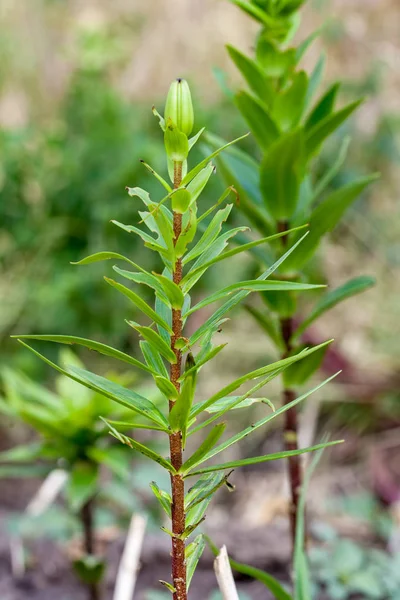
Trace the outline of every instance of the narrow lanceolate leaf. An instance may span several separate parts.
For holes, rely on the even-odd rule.
[[[186,369],[180,378],[179,378],[178,382],[184,381],[184,379],[195,372],[198,372],[201,367],[212,359],[223,350],[223,348],[227,345],[226,343],[220,345],[213,348],[208,352],[207,352],[201,360],[195,362],[195,364],[187,370]]]
[[[242,226],[227,231],[218,236],[198,258],[187,275],[182,281],[182,290],[186,295],[195,284],[202,276],[208,267],[204,265],[220,255],[227,246],[231,239],[242,232],[248,230],[248,228]]]
[[[210,163],[200,171],[187,186],[186,190],[190,193],[191,199],[191,204],[193,204],[198,198],[204,189],[209,180],[211,176],[215,171],[215,168],[212,163]]]
[[[172,334],[172,330],[170,326],[143,300],[138,295],[128,288],[111,279],[105,277],[106,282],[119,291],[135,304],[136,307],[140,310],[153,321],[159,325]]]
[[[308,117],[305,124],[305,128],[306,130],[310,129],[315,126],[321,121],[327,117],[331,114],[334,108],[335,102],[340,85],[340,83],[336,83],[331,86],[318,102]]]
[[[152,402],[135,392],[107,379],[77,367],[69,367],[67,370],[54,363],[21,340],[17,341],[32,352],[42,360],[62,374],[92,390],[93,390],[109,398],[114,401],[162,426],[165,431],[169,430],[168,422],[166,418]]]
[[[158,374],[163,377],[168,378],[168,372],[164,363],[158,351],[153,348],[148,342],[143,340],[139,343],[142,353],[147,365],[151,368],[153,372],[153,376]]]
[[[186,264],[204,252],[212,242],[216,239],[222,228],[222,224],[228,217],[234,205],[230,204],[216,213],[206,230],[198,242],[183,259],[183,264]]]
[[[295,332],[293,338],[294,339],[298,338],[309,326],[313,322],[326,312],[341,302],[370,288],[375,285],[375,280],[373,277],[361,276],[347,282],[338,288],[329,292],[323,296],[315,306],[311,313],[300,325]]]
[[[151,482],[150,487],[161,506],[168,516],[171,517],[171,510],[172,500],[170,494],[160,489],[156,482]]]
[[[229,396],[221,398],[205,409],[205,411],[212,414],[212,416],[190,431],[190,435],[191,435],[208,426],[213,422],[221,417],[229,411],[234,409],[243,407],[258,401],[262,401],[269,405],[274,412],[275,408],[271,401],[265,398],[255,399],[250,397],[278,375],[282,370],[273,371],[273,372],[246,392],[240,396]]]
[[[247,133],[226,144],[216,150],[209,155],[202,161],[195,166],[182,180],[182,185],[187,185],[206,165],[215,157],[227,148],[236,143],[240,141],[250,134]]]
[[[265,11],[255,3],[251,2],[248,0],[229,0],[240,8],[250,16],[260,23],[262,23],[266,25],[270,25],[272,20],[269,16],[266,11]]]
[[[256,140],[263,151],[267,151],[274,142],[278,139],[280,132],[279,128],[266,108],[263,104],[245,91],[240,91],[235,97],[235,103],[244,118]]]
[[[183,447],[185,447],[187,426],[188,426],[189,416],[193,402],[196,388],[196,383],[197,375],[196,371],[192,371],[191,374],[186,377],[179,395],[172,408],[169,415],[169,421],[172,431],[182,431],[182,439]],[[192,367],[193,361],[191,354],[188,354],[186,362],[186,366],[188,370]]]
[[[202,325],[190,338],[190,345],[194,345],[205,333],[215,326],[227,312],[237,305],[251,293],[249,290],[243,290],[236,293],[233,297],[229,299],[210,317]],[[257,279],[259,281],[264,281],[281,265],[305,238],[308,234],[308,232],[299,240],[285,253],[270,267],[263,272]]]
[[[210,497],[221,487],[227,482],[229,475],[218,473],[211,474],[206,474],[199,478],[197,482],[190,488],[185,497],[185,510],[186,512],[209,497]]]
[[[285,451],[273,454],[234,461],[208,467],[192,472],[185,476],[192,476],[217,471],[234,468],[281,459],[299,455],[342,443],[345,440],[337,440],[339,441],[330,442],[325,444],[321,444],[306,448],[290,451]]]
[[[122,443],[139,452],[148,458],[159,464],[168,471],[172,473],[176,472],[170,461],[166,459],[160,455],[150,448],[135,440],[117,431],[106,419],[101,419],[106,423],[110,430],[111,435]]]
[[[141,326],[131,320],[126,322],[134,329],[157,351],[172,364],[175,364],[177,361],[175,354],[172,350],[158,333],[149,327]]]
[[[226,47],[231,58],[234,63],[243,76],[251,90],[264,102],[268,105],[274,97],[274,91],[273,87],[266,77],[263,71],[257,63],[257,62],[242,53],[231,45],[227,45]]]
[[[15,335],[11,337],[22,339],[34,339],[43,341],[54,342],[62,344],[71,345],[76,344],[93,350],[102,354],[133,365],[143,370],[154,374],[154,372],[151,368],[132,357],[118,350],[101,343],[83,338],[73,336],[57,335]]]
[[[169,301],[160,282],[155,275],[145,272],[141,272],[137,273],[130,271],[125,270],[118,267],[114,265],[113,270],[120,275],[125,278],[138,284],[142,284],[146,285],[155,291],[156,295],[165,303],[169,304]]]
[[[181,473],[186,474],[192,469],[205,460],[204,457],[208,456],[209,452],[212,452],[211,448],[212,449],[220,438],[223,433],[225,429],[226,425],[225,423],[220,423],[213,428],[209,433],[206,438],[199,447],[193,454],[182,466],[180,470]]]
[[[214,447],[203,459],[204,462],[210,459],[246,437],[269,422],[300,403],[313,393],[320,389],[329,382],[335,378],[337,374],[335,374],[318,385],[297,398],[291,402],[283,406],[276,411],[268,415],[230,438],[218,446]]]
[[[240,253],[245,252],[265,243],[270,242],[282,237],[303,229],[307,227],[307,225],[303,225],[284,232],[282,232],[256,240],[246,243],[225,252],[204,263],[204,262],[198,266],[194,265],[183,279],[182,284],[184,287],[199,271],[203,272],[214,264]]]
[[[176,400],[178,396],[178,393],[175,387],[167,377],[157,376],[155,378],[155,382],[160,391],[170,400]]]
[[[108,420],[108,424],[109,423],[116,427],[120,429],[124,429],[128,430],[133,429],[145,429],[165,432],[165,428],[160,426],[154,425],[145,424],[137,422],[118,421],[112,420]]]
[[[205,542],[204,537],[201,533],[186,548],[185,553],[186,560],[187,584],[187,590],[189,590],[190,584],[199,560],[203,552],[205,547]]]
[[[323,347],[331,343],[332,340],[329,341],[314,347],[310,349],[304,350],[295,355],[275,362],[263,367],[250,372],[238,378],[223,388],[209,399],[195,405],[191,415],[192,417],[196,417],[201,412],[205,410],[223,397],[237,390],[240,386],[248,381],[251,381],[270,374],[278,375],[283,369]]]
[[[268,210],[276,220],[289,220],[296,208],[301,182],[304,176],[305,157],[304,150],[304,133],[299,129],[281,136],[269,149],[265,155],[261,165],[260,176],[260,186]]]
[[[159,244],[156,239],[140,229],[134,226],[129,225],[125,225],[115,220],[110,221],[120,228],[129,233],[134,233],[140,237],[143,241],[146,247],[154,251],[160,253],[164,257],[169,257],[169,253],[168,248]]]
[[[165,295],[168,299],[173,309],[181,309],[183,305],[184,301],[184,296],[180,287],[176,284],[170,279],[163,275],[154,274],[159,281],[163,289]]]
[[[114,252],[102,251],[104,252],[98,252],[76,262],[71,262],[71,264],[76,265],[85,265],[112,259],[115,260],[122,260],[132,265],[139,270],[143,270],[141,267],[126,257],[118,253]]]
[[[250,292],[261,291],[303,291],[326,287],[325,285],[300,283],[288,281],[279,281],[271,280],[267,281],[249,280],[232,284],[213,294],[201,301],[188,311],[185,316],[188,316],[194,312],[212,303],[224,298],[237,291],[246,290]]]
[[[321,121],[318,122],[315,126],[308,130],[305,142],[306,153],[308,157],[313,156],[318,150],[321,145],[325,140],[329,136],[344,123],[347,119],[358,107],[362,103],[362,99],[351,104],[336,112],[331,114]]]
[[[320,203],[312,213],[309,222],[310,231],[296,255],[289,257],[284,266],[284,270],[299,269],[311,258],[320,240],[327,232],[332,231],[348,208],[364,190],[367,186],[377,179],[377,175],[372,175],[356,181],[336,190]]]
[[[161,176],[148,164],[141,160],[140,162],[146,167],[159,182],[166,189],[168,193],[172,193],[172,189],[171,187],[165,179]]]

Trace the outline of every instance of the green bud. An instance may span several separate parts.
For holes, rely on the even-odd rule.
[[[164,118],[167,123],[170,118],[179,130],[187,136],[189,136],[193,128],[194,122],[194,118],[193,107],[189,85],[186,80],[179,78],[171,84],[167,98],[165,108]]]
[[[187,135],[179,130],[175,123],[169,118],[166,123],[164,138],[165,146],[168,157],[175,162],[183,162],[187,158],[189,151],[189,147]]]
[[[191,202],[192,197],[189,191],[185,188],[180,188],[174,192],[171,196],[172,206],[173,211],[182,214],[186,212]]]

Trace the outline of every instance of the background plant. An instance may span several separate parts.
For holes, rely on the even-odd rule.
[[[142,339],[140,346],[144,362],[104,344],[75,336],[51,335],[32,335],[18,336],[24,345],[63,374],[86,387],[105,396],[144,418],[141,424],[128,421],[118,423],[105,419],[113,436],[157,463],[171,475],[171,493],[163,490],[154,482],[152,489],[171,522],[166,531],[172,539],[172,582],[164,582],[176,600],[185,600],[190,582],[204,545],[201,535],[186,546],[186,541],[201,523],[213,493],[227,481],[230,470],[236,467],[268,461],[308,451],[314,448],[284,452],[206,466],[201,465],[303,400],[321,385],[306,393],[274,412],[268,406],[266,416],[219,444],[226,423],[218,421],[229,411],[263,399],[252,396],[287,367],[319,351],[325,344],[298,353],[241,376],[205,400],[194,402],[198,371],[224,349],[224,345],[214,345],[213,338],[224,322],[226,314],[252,292],[258,290],[273,290],[279,292],[314,289],[314,284],[268,279],[305,238],[305,234],[255,280],[236,282],[211,294],[191,307],[190,292],[202,275],[216,263],[271,240],[266,238],[225,251],[230,239],[244,230],[243,226],[221,232],[222,227],[233,207],[231,203],[216,211],[233,190],[229,188],[213,206],[199,214],[198,199],[215,170],[211,160],[231,144],[221,147],[188,171],[187,162],[189,152],[202,134],[203,129],[189,139],[193,126],[193,111],[189,88],[184,80],[179,79],[171,85],[163,118],[154,110],[164,134],[168,171],[173,187],[149,166],[149,170],[164,189],[164,195],[159,202],[152,201],[148,192],[138,187],[127,188],[130,196],[140,198],[146,209],[139,212],[142,224],[149,229],[149,234],[143,228],[114,221],[118,227],[141,238],[145,246],[156,253],[163,265],[161,273],[147,271],[138,264],[118,253],[110,251],[97,253],[82,260],[78,264],[87,264],[105,260],[125,261],[135,271],[112,267],[117,274],[131,282],[150,287],[155,295],[154,308],[133,290],[108,277],[104,280],[129,300],[150,322],[150,327],[130,320],[126,322]],[[105,378],[74,365],[65,367],[55,364],[22,341],[23,337],[45,341],[81,345],[135,367],[152,375],[155,384],[165,398],[164,406],[159,407],[149,398]],[[170,458],[166,459],[147,444],[122,433],[125,428],[158,431],[169,437]],[[188,317],[202,308],[222,300],[222,305],[187,337],[185,327]],[[184,451],[188,438],[214,423],[203,440],[185,456]],[[185,479],[200,475],[196,483],[185,493]],[[251,381],[252,387],[237,397],[229,395]],[[205,231],[196,237],[198,226],[205,219]],[[272,240],[286,236],[287,231],[272,235]]]
[[[22,422],[35,429],[40,439],[28,444],[17,446],[0,454],[0,477],[34,477],[47,475],[59,467],[69,474],[64,488],[67,516],[54,509],[54,520],[49,513],[44,515],[41,531],[58,536],[77,532],[76,522],[79,523],[83,540],[83,556],[73,563],[77,574],[88,587],[89,598],[95,599],[100,596],[99,586],[105,567],[104,561],[97,555],[96,542],[96,525],[101,511],[110,510],[125,513],[133,509],[131,477],[132,456],[126,447],[122,447],[110,437],[108,427],[99,420],[99,415],[120,421],[126,419],[128,411],[97,392],[82,386],[61,374],[55,380],[55,393],[10,369],[3,369],[4,397],[0,398],[0,411],[9,425]],[[40,520],[22,516],[17,521],[13,520],[12,525],[21,535],[30,534],[39,527]],[[82,362],[65,348],[60,355],[60,364],[84,368]],[[110,372],[108,376],[112,382],[127,385],[132,384],[132,375],[117,375]],[[107,484],[101,476],[104,467],[113,475]],[[136,426],[140,428],[141,416],[136,419]]]
[[[253,134],[258,146],[257,158],[241,150],[231,149],[217,161],[227,181],[233,182],[240,195],[240,210],[263,237],[278,232],[287,232],[272,247],[272,257],[300,238],[301,233],[287,230],[308,222],[311,232],[297,252],[292,254],[280,267],[279,278],[288,281],[307,281],[323,238],[337,225],[344,213],[374,179],[375,175],[353,180],[330,192],[329,185],[340,170],[346,158],[349,142],[345,137],[338,150],[336,160],[323,171],[318,169],[319,156],[324,143],[351,115],[359,105],[359,100],[339,109],[336,105],[340,82],[334,83],[314,101],[322,76],[324,61],[322,56],[309,75],[300,67],[301,60],[318,33],[313,34],[296,47],[290,46],[290,42],[299,24],[299,10],[305,0],[289,0],[262,2],[243,0],[231,0],[262,26],[255,43],[255,58],[250,57],[232,46],[227,47],[231,58],[245,79],[249,89],[234,94],[233,99]],[[310,344],[309,328],[319,317],[342,301],[370,287],[374,281],[371,277],[362,276],[348,281],[338,288],[323,293],[312,308],[303,314],[297,290],[282,297],[270,291],[262,291],[263,309],[250,305],[246,307],[272,341],[282,357],[290,356]],[[286,406],[294,400],[296,387],[304,384],[320,366],[327,348],[323,347],[304,361],[285,370],[283,377],[283,402]],[[302,479],[300,458],[296,455],[288,460],[291,493],[290,518],[293,543],[295,538],[297,508]],[[287,410],[283,436],[287,450],[298,449],[298,426],[297,407]],[[271,254],[259,249],[257,255],[263,265],[271,260]],[[208,142],[213,145],[221,142],[209,135]]]

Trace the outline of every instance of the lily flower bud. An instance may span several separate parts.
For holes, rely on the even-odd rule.
[[[194,115],[190,89],[186,80],[179,78],[171,84],[166,101],[164,118],[165,118],[166,123],[170,118],[172,121],[182,133],[189,136],[192,131],[194,123]]]

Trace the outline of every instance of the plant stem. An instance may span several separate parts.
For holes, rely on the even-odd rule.
[[[81,521],[83,529],[84,541],[84,549],[86,555],[94,555],[94,502],[93,498],[87,501],[83,506],[81,510]],[[87,583],[88,595],[88,600],[100,600],[100,591],[98,583]]]
[[[292,542],[292,553],[294,552],[297,523],[297,514],[302,482],[302,469],[300,456],[293,456],[288,458],[288,469],[290,489],[289,520],[290,518],[290,530]],[[298,450],[298,419],[297,408],[293,407],[285,412],[285,421],[283,437],[286,451]],[[293,317],[285,317],[280,320],[281,335],[284,342],[285,348],[282,358],[286,358],[292,352],[292,347],[291,340],[294,329]],[[283,388],[283,404],[287,405],[295,399],[296,395],[295,391],[289,388]],[[286,222],[280,222],[278,228],[279,232],[286,231],[290,225]],[[285,235],[282,239],[282,245],[286,248],[288,243],[288,239]]]
[[[181,475],[171,475],[172,505],[171,509],[172,513],[172,574],[174,590],[173,600],[187,600],[186,581],[185,543],[181,536],[185,529],[184,490],[184,481]],[[180,309],[172,309],[172,326],[171,347],[176,357],[176,363],[171,365],[170,380],[179,392],[180,386],[178,380],[181,374],[182,355],[180,350],[175,347],[176,341],[182,336],[182,317]],[[173,467],[178,471],[182,465],[183,461],[182,436],[181,431],[170,434],[170,456]],[[174,243],[176,244],[182,229],[182,215],[174,212],[173,217]],[[174,163],[174,188],[176,189],[180,186],[182,179],[182,163]],[[182,279],[182,259],[177,259],[173,272],[173,280],[178,286]],[[170,400],[170,411],[174,403]]]

